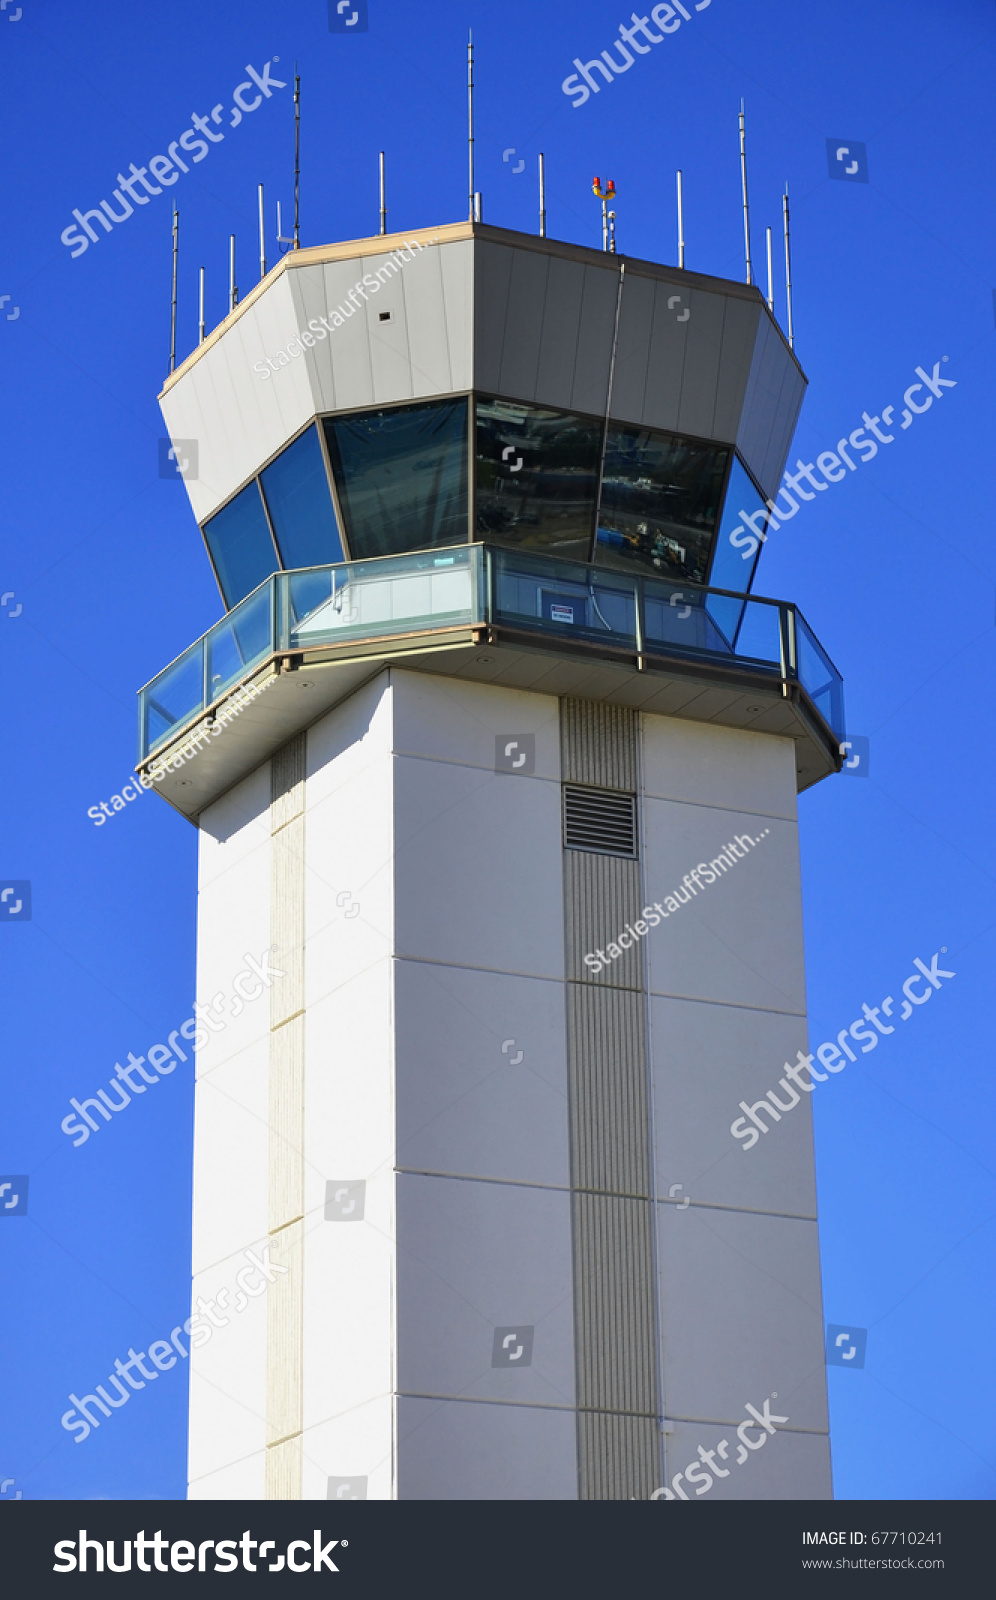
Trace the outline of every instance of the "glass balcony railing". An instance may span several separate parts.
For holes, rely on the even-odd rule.
[[[838,741],[845,736],[842,678],[797,609],[784,602],[611,570],[549,556],[479,544],[276,573],[139,692],[139,761],[167,742],[270,656],[457,628],[493,626],[535,636],[536,643],[579,641],[646,660],[704,662],[800,684]]]

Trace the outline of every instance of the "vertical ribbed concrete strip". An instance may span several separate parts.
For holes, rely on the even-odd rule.
[[[639,915],[642,902],[640,860],[580,850],[564,850],[573,1248],[580,1499],[646,1499],[660,1483],[660,1463],[647,1045],[640,941],[595,979],[583,963],[584,953],[603,947]],[[563,782],[634,793],[638,790],[638,717],[627,708],[567,699],[560,702]]]
[[[266,1459],[265,1492],[267,1499],[301,1499],[302,1486],[303,1346],[303,1198],[304,998],[305,784],[306,735],[300,734],[280,749],[271,760],[271,890],[270,935],[273,965],[285,974],[272,980],[270,995],[268,1181],[268,1203],[270,1262],[288,1270],[277,1274],[268,1290],[266,1364]]]

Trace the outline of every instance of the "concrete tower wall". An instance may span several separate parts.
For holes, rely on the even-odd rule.
[[[228,1322],[192,1353],[190,1496],[320,1498],[339,1492],[382,1498],[643,1498],[722,1438],[735,1449],[747,1402],[789,1418],[777,1435],[710,1491],[712,1498],[829,1498],[830,1488],[811,1126],[807,1098],[748,1153],[729,1134],[739,1099],[758,1100],[806,1043],[793,744],[787,739],[390,669],[312,725],[201,816],[198,999],[232,995],[235,976],[271,948],[269,985],[199,1051],[195,1143],[194,1297],[229,1287]],[[639,859],[563,850],[563,782],[637,795]],[[593,979],[583,960],[739,834],[759,840],[736,865]],[[496,773],[496,741],[536,742],[532,769]],[[247,1249],[272,1266],[245,1275]]]

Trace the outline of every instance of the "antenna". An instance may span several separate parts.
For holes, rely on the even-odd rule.
[[[745,129],[744,101],[742,99],[739,119],[742,186],[747,283],[752,284],[748,196]]]
[[[178,210],[174,203],[172,223],[172,282],[170,359],[169,368],[170,374],[175,370],[176,358],[176,326],[177,302],[178,235]]]
[[[616,254],[615,229],[615,225],[616,215],[615,211],[608,211],[609,233],[609,251]]]
[[[295,117],[295,164],[294,187],[294,220],[293,249],[300,249],[299,208],[300,145],[300,77],[295,71],[295,91],[294,95]]]
[[[539,216],[539,233],[542,238],[546,236],[545,180],[544,154],[540,153],[538,158],[539,180],[539,199],[540,203]]]
[[[474,206],[473,220],[478,223],[483,221],[483,209],[481,192],[477,191],[473,196]]]
[[[282,231],[281,211],[280,202],[277,200],[277,241],[278,245],[294,245],[294,240],[292,236],[283,236]]]
[[[238,291],[236,283],[236,237],[233,233],[230,237],[230,312],[234,310],[238,303]]]
[[[260,280],[265,277],[267,269],[265,249],[264,197],[264,188],[262,182],[258,186],[258,209],[259,231],[260,265]]]
[[[786,290],[788,335],[790,349],[794,350],[794,335],[791,288],[790,253],[790,234],[788,184],[786,179],[783,201]]]
[[[472,223],[475,219],[474,154],[473,88],[473,48],[471,31],[469,35],[468,50],[468,134],[469,158],[469,219]]]
[[[205,279],[205,271],[202,266],[199,270],[199,342],[203,342],[205,337],[204,301]]]
[[[767,276],[768,291],[767,300],[769,311],[774,315],[773,284],[772,257],[772,231],[769,226],[766,230]]]
[[[609,179],[603,192],[600,183],[600,177],[596,175],[593,181],[592,192],[602,203],[602,245],[603,251],[608,251],[609,245],[609,226],[607,205],[609,201],[615,198],[616,192],[614,181]]]
[[[678,221],[678,267],[684,270],[685,262],[685,244],[683,226],[683,204],[682,173],[679,169],[676,174],[677,207]]]
[[[385,154],[382,150],[379,154],[380,196],[380,235],[385,235],[387,231],[386,222],[387,213],[386,208],[385,158]]]

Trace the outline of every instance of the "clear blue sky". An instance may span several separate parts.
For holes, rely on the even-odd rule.
[[[894,1038],[814,1095],[826,1320],[869,1329],[865,1370],[829,1369],[835,1484],[838,1497],[987,1498],[996,1490],[992,1302],[995,1201],[991,1009],[996,861],[991,855],[996,578],[991,503],[994,423],[994,226],[996,9],[990,0],[717,0],[578,110],[559,89],[573,62],[608,48],[629,10],[608,0],[370,2],[368,33],[330,34],[324,0],[176,0],[166,11],[107,1],[21,0],[0,15],[3,74],[0,275],[2,541],[0,631],[3,709],[2,876],[32,881],[34,919],[0,927],[4,1078],[0,1173],[30,1174],[29,1216],[1,1218],[0,1473],[27,1497],[184,1497],[186,1370],[166,1374],[80,1447],[58,1424],[69,1392],[89,1389],[131,1345],[144,1349],[188,1314],[192,1085],[179,1069],[78,1150],[58,1129],[70,1096],[94,1094],[129,1050],[139,1054],[188,1016],[193,992],[196,831],[150,794],[98,829],[86,810],[120,789],[135,762],[135,691],[219,617],[220,603],[182,485],[158,478],[159,392],[169,353],[170,193],[181,210],[180,356],[196,342],[196,267],[207,266],[209,326],[224,315],[229,232],[238,233],[242,289],[254,283],[256,182],[290,211],[294,131],[289,87],[225,133],[208,158],[76,260],[59,240],[73,213],[111,197],[116,172],[144,163],[272,57],[301,66],[304,105],[302,243],[315,244],[377,231],[377,149],[387,149],[391,228],[430,227],[466,216],[464,50],[469,25],[477,40],[478,176],[488,222],[533,230],[535,152],[546,151],[550,235],[597,246],[600,220],[591,175],[615,178],[620,249],[674,262],[674,169],[685,171],[687,266],[742,277],[737,109],[747,99],[755,253],[779,221],[782,180],[792,192],[797,351],[810,380],[794,453],[809,460],[903,395],[919,364],[957,382],[915,424],[770,539],[755,587],[798,602],[845,675],[849,729],[871,738],[871,777],[830,779],[800,799],[812,1040],[834,1034],[944,945],[957,975]],[[827,138],[867,144],[869,183],[828,179]]]

